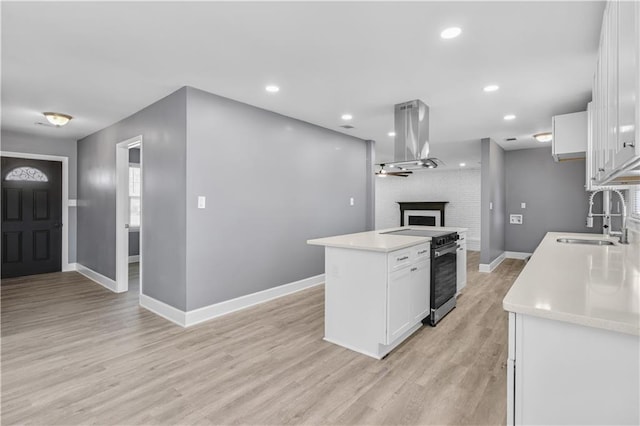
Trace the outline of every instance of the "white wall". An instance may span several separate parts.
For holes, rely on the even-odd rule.
[[[376,178],[375,201],[375,229],[381,229],[400,226],[400,211],[397,202],[404,201],[448,201],[445,211],[445,226],[469,228],[467,239],[470,250],[479,250],[480,242],[480,218],[481,176],[480,169],[465,169],[461,170],[431,170],[419,171],[407,178],[396,177]]]

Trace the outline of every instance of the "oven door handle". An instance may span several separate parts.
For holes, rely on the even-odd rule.
[[[458,246],[456,243],[455,245],[451,245],[450,247],[442,249],[443,250],[435,250],[434,255],[436,258],[444,255],[450,253],[456,252]]]

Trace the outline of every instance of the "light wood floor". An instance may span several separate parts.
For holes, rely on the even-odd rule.
[[[74,272],[51,274],[4,280],[1,287],[2,327],[2,425],[13,424],[375,424],[505,424],[506,417],[507,314],[501,309],[502,298],[524,265],[522,261],[506,260],[491,274],[478,273],[478,253],[469,252],[469,284],[458,301],[458,307],[435,328],[424,327],[383,360],[378,361],[323,341],[323,286],[319,286],[184,330],[138,306],[136,286],[127,294],[114,294]]]

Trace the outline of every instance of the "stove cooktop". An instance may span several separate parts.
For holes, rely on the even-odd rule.
[[[431,248],[433,249],[454,243],[459,238],[457,232],[447,231],[428,230],[416,229],[404,229],[400,230],[385,232],[382,234],[395,235],[415,236],[424,237],[432,237]]]
[[[411,229],[403,229],[401,230],[385,232],[382,234],[399,235],[415,236],[426,237],[436,237],[444,235],[451,234],[453,231],[439,231],[433,230]]]

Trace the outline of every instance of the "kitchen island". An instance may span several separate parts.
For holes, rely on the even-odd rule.
[[[637,239],[629,245],[618,244],[617,239],[591,234],[571,234],[550,232],[543,240],[503,301],[503,307],[509,314],[508,381],[508,424],[640,424],[640,245]],[[560,242],[559,239],[611,241],[613,245],[600,245]]]
[[[423,325],[421,320],[429,315],[430,305],[429,293],[430,267],[430,237],[385,234],[393,231],[405,229],[419,229],[458,232],[464,235],[467,228],[409,226],[309,240],[307,244],[325,246],[325,340],[378,359],[382,358]]]

